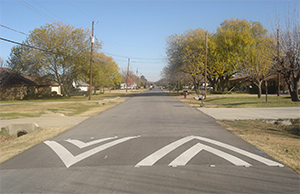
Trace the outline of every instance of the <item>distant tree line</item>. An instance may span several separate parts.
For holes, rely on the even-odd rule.
[[[182,34],[176,34],[172,35],[167,38],[167,49],[166,49],[168,64],[162,71],[163,80],[175,85],[178,81],[186,83],[192,83],[196,92],[198,92],[199,85],[204,82],[205,52],[206,47],[205,42],[205,33],[208,37],[207,56],[207,80],[212,85],[214,90],[228,91],[229,79],[237,75],[244,76],[246,80],[251,82],[257,86],[258,90],[258,97],[261,98],[262,84],[270,74],[279,72],[283,75],[286,82],[293,101],[299,101],[298,91],[299,75],[300,47],[300,41],[299,12],[295,11],[293,17],[288,17],[285,24],[276,21],[276,29],[279,29],[279,36],[275,33],[270,33],[264,28],[260,22],[255,22],[237,19],[225,20],[217,29],[216,33],[210,33],[203,29],[188,30]],[[280,43],[278,48],[278,39]]]

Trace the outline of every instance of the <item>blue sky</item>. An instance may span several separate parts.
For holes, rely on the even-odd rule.
[[[36,0],[0,0],[0,23],[15,30],[29,34],[30,31],[53,21],[61,21],[72,25],[78,28],[91,28],[92,24],[92,20],[99,21],[95,26],[95,36],[104,43],[100,51],[113,58],[122,70],[128,66],[128,58],[130,58],[130,69],[135,72],[138,70],[139,76],[144,75],[150,81],[159,81],[161,70],[167,65],[166,60],[166,38],[173,34],[181,34],[190,29],[202,28],[214,33],[225,19],[237,18],[252,21],[259,21],[271,32],[272,28],[273,17],[278,9],[286,7],[288,1],[260,0],[244,1],[242,0],[238,1],[214,0],[210,1],[198,0],[179,0],[175,1],[167,0],[138,0],[134,1],[126,0]],[[0,28],[0,37],[18,42],[22,42],[26,39],[26,35],[1,27]],[[0,40],[0,56],[6,61],[14,44]]]

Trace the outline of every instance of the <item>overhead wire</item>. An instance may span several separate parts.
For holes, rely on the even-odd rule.
[[[110,53],[109,55],[122,57],[125,58],[134,58],[142,60],[162,60],[159,58],[160,59],[156,58],[141,58],[135,57],[121,56],[116,54],[112,54]],[[80,9],[68,0],[67,0],[70,4],[82,13],[89,18],[93,18],[90,15]],[[123,44],[123,45],[139,47],[143,47],[145,48],[145,46],[134,45]],[[100,27],[100,30],[107,39],[109,39],[108,37]],[[117,43],[110,41],[114,46],[116,48],[118,48],[114,45],[117,44],[121,44],[122,46],[122,43]],[[122,25],[117,25],[115,26],[120,26],[128,28],[134,29],[134,28]],[[116,24],[113,24],[105,22],[100,21],[100,23],[104,23],[114,25]],[[159,47],[150,47],[152,48],[157,48]],[[154,30],[147,30],[150,31],[156,31]],[[146,48],[151,48],[149,47],[147,47],[146,45]],[[141,30],[145,30],[147,29],[143,29]]]
[[[68,0],[67,0],[69,3],[70,4],[78,10],[85,15],[90,18],[91,18],[93,17],[89,17],[91,16],[87,14],[80,9]]]
[[[62,20],[60,21],[64,21],[66,23],[68,23],[63,20],[63,19],[52,12],[48,9],[43,6],[34,0],[32,1],[34,2],[47,11],[58,18]]]
[[[162,47],[148,46],[133,45],[129,44],[119,43],[109,41],[111,42],[109,43],[122,45],[134,47],[150,48],[154,48],[159,49],[164,48]]]
[[[50,53],[54,54],[56,53],[54,53],[51,51],[50,51],[43,49],[39,48],[29,45],[22,43],[21,43],[7,39],[0,37],[0,41],[1,40],[15,44],[23,46],[30,48],[36,49],[41,51]]]
[[[18,33],[28,36],[28,35],[30,35],[25,33],[14,29],[1,24],[0,25],[1,27],[5,28]]]
[[[23,0],[16,0],[20,3],[38,14],[47,19],[51,21],[51,22],[56,20],[31,5],[27,3]],[[151,58],[133,57],[123,56],[115,54],[110,53],[106,53],[106,54],[119,57],[126,58],[130,58],[142,60],[163,60],[163,58]],[[35,3],[55,16],[63,21],[64,20],[40,4],[33,0]],[[86,16],[90,18],[90,15],[87,14],[72,3],[68,0],[67,0],[69,3],[70,4]],[[3,25],[0,26],[11,30],[22,34],[25,35],[29,35],[27,34],[13,29]],[[145,46],[131,45],[127,45],[130,46],[143,47]],[[16,44],[21,44],[21,45],[23,44],[15,42],[13,41],[9,41]],[[128,26],[120,25],[116,25],[118,26],[126,27],[130,28]],[[116,24],[114,24],[103,22],[100,23],[112,24],[110,25],[114,25]],[[114,43],[111,41],[112,44],[123,44],[121,43]],[[102,30],[101,30],[104,35],[108,38]],[[137,61],[131,61],[134,63]],[[141,29],[144,30],[146,29]],[[141,63],[143,62],[138,62]],[[3,38],[2,39],[3,41]]]
[[[22,0],[17,0],[18,2],[30,9],[43,17],[52,22],[55,21],[54,19],[40,11],[29,4]]]
[[[158,60],[156,61],[160,60],[164,60],[164,58],[147,58],[135,57],[131,57],[120,55],[110,53],[106,52],[102,52],[102,53],[113,56],[124,58],[136,59],[143,60],[152,60],[153,61]]]

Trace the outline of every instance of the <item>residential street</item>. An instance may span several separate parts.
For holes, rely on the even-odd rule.
[[[299,193],[299,175],[256,148],[215,123],[215,119],[194,108],[192,108],[158,89],[154,89],[142,93],[129,99],[123,103],[96,116],[90,117],[71,129],[54,138],[44,142],[1,164],[1,182],[0,193],[6,193]]]

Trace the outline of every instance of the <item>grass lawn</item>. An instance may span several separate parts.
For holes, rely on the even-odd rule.
[[[201,104],[203,103],[205,108],[257,108],[262,107],[260,108],[269,107],[300,107],[300,101],[296,102],[291,101],[291,98],[288,96],[268,96],[268,100],[267,104],[266,101],[265,97],[259,98],[256,96],[233,96],[229,95],[225,97],[221,96],[222,97],[211,95],[210,95],[202,102],[202,100],[196,100],[191,97],[190,97],[186,99],[181,95],[174,95],[174,97],[175,97],[183,102],[184,102],[193,107],[195,107],[199,108]]]
[[[87,97],[78,96],[70,97],[64,97],[57,99],[48,99],[26,100],[4,101],[1,102],[0,107],[1,111],[0,115],[1,119],[12,119],[28,117],[38,117],[43,114],[60,113],[64,114],[66,116],[71,116],[80,115],[90,110],[95,110],[94,113],[97,113],[98,110],[101,110],[104,105],[98,102],[102,100],[110,100],[120,98],[126,98],[131,96],[129,95],[137,95],[140,91],[133,90],[126,93],[126,91],[120,91],[108,92],[104,94],[93,95],[90,102]],[[112,101],[108,103],[110,106],[114,106],[114,102]]]
[[[255,146],[260,150],[266,153],[286,166],[287,166],[295,171],[300,174],[300,119],[293,119],[292,122],[293,124],[289,126],[285,126],[274,124],[265,123],[261,121],[257,120],[251,120],[217,121],[218,124]]]

